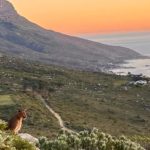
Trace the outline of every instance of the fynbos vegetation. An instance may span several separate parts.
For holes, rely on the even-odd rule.
[[[48,140],[47,138],[40,138],[39,142],[39,146],[41,150],[144,150],[144,148],[139,145],[140,144],[135,143],[123,136],[119,137],[119,138],[111,136],[111,135],[101,132],[96,129],[93,129],[91,132],[87,131],[83,131],[78,134],[63,133],[59,135],[56,139],[52,140]]]
[[[35,146],[26,141],[22,139],[18,136],[13,134],[10,132],[6,132],[5,129],[7,127],[7,123],[4,121],[0,120],[0,150],[35,150],[36,148]]]
[[[28,108],[28,117],[23,126],[21,132],[26,132],[36,137],[46,136],[49,139],[55,139],[60,127],[57,120],[46,108],[40,100],[36,97],[36,93],[40,94],[45,100],[48,105],[52,107],[54,111],[58,113],[64,121],[64,125],[68,128],[78,132],[85,130],[90,130],[94,127],[98,128],[101,132],[105,132],[117,137],[123,134],[129,138],[129,139],[135,136],[149,138],[150,127],[149,112],[150,108],[149,101],[149,95],[150,85],[148,84],[142,86],[130,85],[129,82],[133,79],[128,76],[121,76],[111,75],[99,72],[99,73],[86,72],[82,71],[71,70],[60,67],[44,65],[37,62],[31,62],[19,59],[11,58],[3,56],[4,57],[0,57],[0,118],[4,120],[8,121],[20,106]],[[148,141],[137,138],[132,138],[138,143],[145,147],[149,146]]]
[[[145,149],[138,144],[130,140],[123,136],[117,138],[99,131],[99,130],[95,128],[91,131],[87,131],[85,130],[78,133],[66,133],[62,131],[56,138],[49,140],[45,137],[40,138],[38,143],[37,144],[37,148],[38,146],[40,150],[143,150]],[[36,145],[31,144],[27,141],[20,138],[19,136],[12,134],[12,132],[6,132],[5,130],[8,124],[4,121],[0,120],[0,149],[3,150],[33,150],[38,149],[34,146]]]

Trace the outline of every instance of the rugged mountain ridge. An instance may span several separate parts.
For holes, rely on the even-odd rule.
[[[134,51],[130,49],[116,46],[112,46],[94,42],[75,37],[70,36],[59,33],[53,31],[47,30],[29,21],[23,17],[18,14],[14,8],[11,3],[5,0],[1,0],[2,2],[0,9],[0,52],[22,58],[27,59],[39,61],[50,64],[60,65],[63,66],[73,68],[96,71],[96,70],[100,70],[104,67],[108,66],[108,64],[121,62],[126,59],[132,59],[141,57],[141,55]]]

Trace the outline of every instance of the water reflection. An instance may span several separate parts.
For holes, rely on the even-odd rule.
[[[133,74],[141,74],[141,73],[146,76],[150,77],[150,59],[137,59],[135,60],[130,60],[126,61],[126,62],[125,64],[121,64],[119,68],[116,68],[109,71],[111,71],[117,74],[124,75],[125,75],[129,72],[131,72]]]

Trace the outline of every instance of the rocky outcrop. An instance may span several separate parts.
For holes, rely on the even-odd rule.
[[[21,138],[27,141],[32,144],[36,145],[39,141],[38,139],[27,133],[21,133],[19,134],[18,134]],[[36,148],[36,150],[39,150],[39,148]]]

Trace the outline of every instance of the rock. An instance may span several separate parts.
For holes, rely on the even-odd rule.
[[[18,136],[19,136],[23,139],[27,141],[32,144],[36,145],[39,141],[38,139],[29,134],[25,133],[19,133]],[[36,148],[36,150],[39,150],[39,148]]]
[[[139,80],[137,81],[132,81],[128,83],[131,85],[147,85],[147,81],[143,80]]]
[[[124,86],[124,90],[127,91],[128,91],[128,87],[126,86]]]

